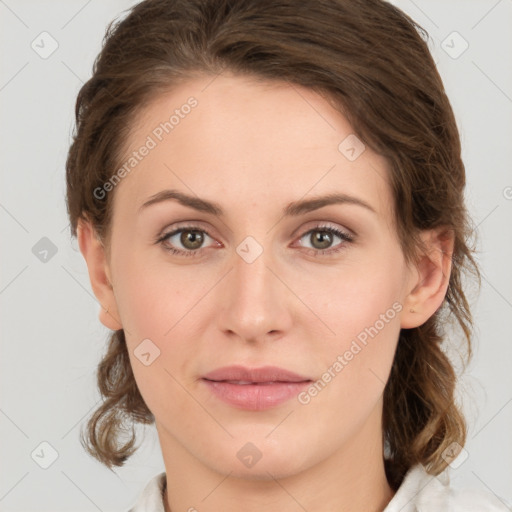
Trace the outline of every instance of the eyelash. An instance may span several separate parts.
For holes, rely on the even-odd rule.
[[[309,254],[315,256],[328,255],[332,255],[341,251],[344,250],[346,243],[350,243],[354,240],[353,236],[336,228],[329,226],[319,225],[302,234],[299,239],[316,231],[325,232],[338,236],[344,243],[340,243],[337,248],[323,250],[307,248]],[[194,257],[199,255],[205,249],[204,247],[194,250],[182,250],[176,249],[165,244],[167,239],[183,231],[197,231],[205,234],[212,238],[208,232],[197,226],[189,225],[187,226],[183,226],[168,233],[166,233],[157,239],[155,243],[161,244],[165,250],[173,254],[188,257]]]

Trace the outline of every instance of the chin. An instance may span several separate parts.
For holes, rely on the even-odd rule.
[[[240,464],[228,465],[222,473],[230,473],[231,477],[245,480],[258,481],[272,481],[276,479],[283,479],[300,473],[305,468],[301,468],[299,464],[289,458],[287,461],[268,459],[264,463],[263,458],[251,468],[245,468]]]
[[[284,444],[282,440],[276,441],[267,439],[263,436],[252,436],[246,437],[238,437],[234,440],[230,440],[223,453],[208,462],[219,472],[223,474],[229,474],[233,477],[248,480],[270,481],[274,479],[285,478],[299,473],[307,467],[304,449],[298,450],[296,446],[303,446],[303,443],[294,442],[291,438]]]

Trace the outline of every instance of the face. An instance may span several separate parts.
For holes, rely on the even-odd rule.
[[[309,89],[230,75],[194,79],[153,101],[139,118],[129,139],[125,163],[132,157],[115,188],[109,272],[114,291],[116,313],[125,332],[135,378],[147,406],[153,412],[163,448],[179,457],[190,457],[213,470],[253,478],[290,475],[314,466],[322,460],[371,448],[380,450],[382,394],[390,371],[400,329],[409,275],[393,223],[392,199],[386,161],[353,138],[353,131],[347,120],[324,99]],[[253,370],[271,366],[293,373],[295,377],[274,372],[248,373],[210,372],[232,366]],[[160,193],[170,190],[191,198],[188,204]],[[337,193],[339,202],[310,201]]]

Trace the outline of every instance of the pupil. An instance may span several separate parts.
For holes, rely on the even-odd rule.
[[[196,249],[200,247],[203,241],[203,237],[201,232],[197,231],[183,231],[181,237],[181,243],[186,247],[190,249]]]
[[[314,234],[315,242],[318,240],[320,243],[321,247],[318,248],[322,249],[328,248],[328,247],[331,241],[330,238],[330,233],[325,231],[319,231],[321,232],[317,232]]]

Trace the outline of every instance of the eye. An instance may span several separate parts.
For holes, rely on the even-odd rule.
[[[337,228],[326,225],[321,225],[309,230],[300,237],[300,241],[304,238],[312,243],[312,248],[306,247],[311,254],[315,256],[320,255],[336,253],[344,249],[347,243],[353,242],[353,236]],[[332,246],[335,238],[339,238],[341,242],[337,244],[333,249]],[[304,246],[302,241],[300,245]]]
[[[196,256],[200,254],[204,248],[202,246],[206,238],[212,239],[207,232],[197,226],[184,226],[169,233],[165,234],[156,241],[163,245],[166,250],[174,254],[186,256]],[[176,245],[184,247],[184,249],[175,248]]]
[[[181,256],[193,257],[201,254],[206,247],[203,246],[207,238],[214,240],[206,231],[198,226],[183,226],[168,233],[164,234],[155,241],[163,246],[167,252]],[[347,243],[354,241],[352,235],[337,228],[327,225],[319,225],[309,230],[300,237],[299,240],[309,237],[312,247],[308,247],[301,241],[300,246],[305,248],[309,254],[316,256],[336,253],[344,249]],[[330,248],[337,237],[341,241],[334,248]],[[217,247],[222,245],[215,241]],[[183,249],[179,249],[180,245]]]

